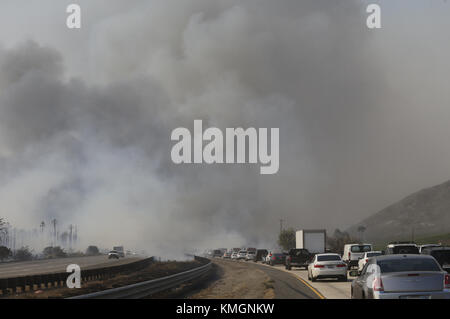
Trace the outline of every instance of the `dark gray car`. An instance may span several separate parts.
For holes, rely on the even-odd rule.
[[[450,275],[446,273],[432,256],[422,255],[388,255],[384,256],[371,257],[362,270],[361,275],[352,282],[351,291],[351,295],[352,299],[450,299]],[[357,275],[357,271],[353,271],[349,273],[352,277]]]

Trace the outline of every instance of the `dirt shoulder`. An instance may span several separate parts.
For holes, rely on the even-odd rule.
[[[263,271],[255,268],[243,263],[232,262],[224,260],[214,259],[213,262],[216,267],[217,279],[212,282],[205,288],[195,293],[188,296],[189,299],[272,299],[275,297],[273,287],[273,282],[269,276]]]

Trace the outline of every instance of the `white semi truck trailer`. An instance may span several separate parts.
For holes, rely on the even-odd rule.
[[[296,249],[307,249],[311,253],[315,254],[320,253],[324,253],[326,248],[326,230],[300,230],[296,231]]]

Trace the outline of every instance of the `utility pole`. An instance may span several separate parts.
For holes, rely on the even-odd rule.
[[[52,245],[53,247],[56,246],[57,238],[56,228],[57,220],[55,219],[52,220],[53,228],[53,245]]]
[[[72,250],[72,242],[73,230],[73,226],[74,225],[70,224],[69,229],[69,249]]]
[[[278,220],[280,221],[280,235],[282,232],[283,228],[282,223],[283,225],[283,219]]]

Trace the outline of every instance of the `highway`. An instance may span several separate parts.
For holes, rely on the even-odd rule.
[[[99,256],[81,257],[55,259],[39,260],[22,262],[0,263],[0,279],[5,278],[43,274],[58,272],[65,272],[68,265],[72,264],[76,264],[80,266],[82,270],[125,264],[139,260],[141,258],[132,257],[128,258],[114,259],[109,260],[107,256],[103,255]]]

